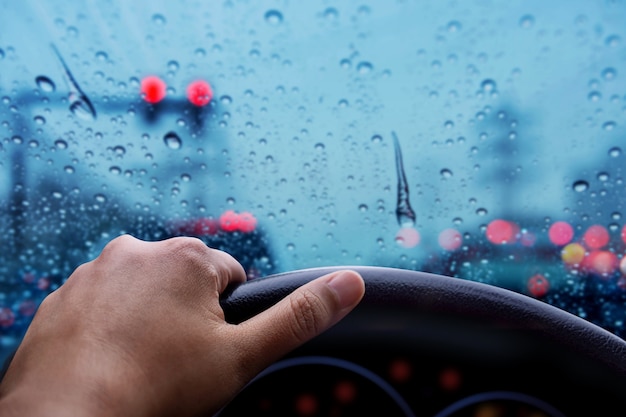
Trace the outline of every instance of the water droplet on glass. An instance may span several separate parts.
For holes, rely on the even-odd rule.
[[[170,131],[164,135],[164,142],[168,148],[173,149],[180,149],[182,145],[182,141],[180,137],[174,132]]]
[[[197,58],[204,58],[206,55],[206,51],[202,48],[197,48],[194,53]]]
[[[350,68],[352,64],[350,60],[348,59],[342,59],[340,62],[340,67],[344,69],[348,69]]]
[[[604,80],[609,81],[615,79],[617,72],[614,68],[608,67],[610,68],[606,68],[602,71],[601,75]]]
[[[485,92],[492,92],[496,90],[496,84],[493,80],[489,79],[485,79],[481,84],[481,89]]]
[[[598,180],[603,182],[608,181],[608,180],[610,177],[608,173],[606,172],[599,172],[597,176]]]
[[[447,26],[447,28],[448,32],[453,33],[460,31],[461,27],[461,26],[460,22],[456,21],[450,21]]]
[[[375,135],[371,137],[371,141],[374,143],[381,143],[383,139],[381,135]]]
[[[366,204],[362,204],[358,206],[359,210],[359,211],[364,212],[368,211],[368,206]]]
[[[621,148],[617,147],[612,147],[609,151],[609,155],[612,157],[618,157],[620,156],[622,152]]]
[[[598,102],[601,98],[601,93],[597,91],[593,91],[588,94],[588,99],[593,102]]]
[[[485,208],[479,208],[476,210],[476,214],[480,216],[485,216],[489,213],[488,212]]]
[[[608,121],[604,123],[602,127],[605,131],[611,131],[616,127],[616,123],[613,121]]]
[[[582,180],[578,180],[573,183],[573,190],[577,192],[582,192],[586,191],[589,187],[589,185],[587,181]]]
[[[364,61],[363,61],[359,63],[356,68],[358,73],[362,74],[366,74],[372,71],[373,67],[373,66],[370,62]]]
[[[95,55],[96,59],[100,60],[98,61],[103,61],[103,62],[108,60],[108,56],[106,52],[102,51],[97,51]]]
[[[75,171],[74,167],[70,165],[68,165],[64,167],[64,171],[69,174],[73,174]]]
[[[44,92],[51,92],[55,91],[56,86],[52,80],[45,76],[41,75],[36,77],[35,81],[39,89],[40,89]]]
[[[621,40],[620,36],[616,35],[611,35],[607,37],[604,44],[610,47],[616,47],[620,45]]]
[[[332,7],[329,7],[324,10],[323,15],[324,18],[330,20],[334,20],[338,18],[339,13],[337,9]]]
[[[154,14],[152,17],[152,22],[160,26],[164,25],[166,22],[166,20],[164,16],[160,14]]]
[[[46,123],[46,119],[42,116],[35,116],[33,120],[38,125],[42,125]]]
[[[315,144],[315,149],[319,151],[323,151],[325,149],[325,145],[322,143],[320,142]]]
[[[0,48],[0,59],[3,59],[5,57],[5,53],[3,49]]]
[[[121,168],[117,166],[112,166],[109,168],[109,172],[115,175],[119,175],[121,172]]]
[[[279,25],[283,20],[283,16],[281,12],[277,10],[271,9],[273,10],[268,10],[265,14],[265,18],[266,22],[272,25]]]
[[[232,103],[232,99],[231,97],[227,95],[224,95],[220,97],[220,102],[225,105],[228,105]]]
[[[178,61],[172,60],[168,62],[167,66],[169,70],[174,72],[178,71],[179,67],[179,63],[177,62]]]
[[[94,196],[95,200],[99,203],[103,203],[107,200],[105,195],[99,193]]]
[[[452,171],[444,168],[440,172],[440,174],[443,179],[447,179],[452,177],[453,175]]]
[[[521,28],[526,29],[532,28],[534,26],[535,20],[534,16],[530,15],[525,15],[520,18],[519,24]]]
[[[57,149],[67,149],[68,145],[66,141],[62,139],[57,139],[54,144]]]

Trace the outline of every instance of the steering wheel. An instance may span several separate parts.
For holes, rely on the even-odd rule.
[[[222,304],[227,320],[236,324],[267,308],[296,288],[317,277],[338,269],[354,269],[362,275],[366,284],[366,294],[360,305],[341,322],[272,365],[247,385],[234,400],[217,414],[222,417],[248,415],[337,416],[360,415],[460,417],[465,416],[538,416],[612,415],[626,407],[626,341],[594,324],[542,301],[508,290],[477,282],[427,273],[384,267],[344,266],[305,269],[259,278],[230,289],[223,297]]]

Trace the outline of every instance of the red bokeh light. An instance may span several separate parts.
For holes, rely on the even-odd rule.
[[[193,104],[197,106],[203,106],[208,104],[211,100],[213,96],[212,90],[210,86],[206,81],[201,80],[197,80],[190,83],[187,88],[187,97],[189,101]]]
[[[550,287],[549,282],[545,276],[540,274],[535,274],[528,280],[527,287],[531,295],[537,298],[542,297],[546,295]]]
[[[12,326],[15,320],[15,315],[11,309],[7,307],[3,307],[1,308],[0,309],[0,327],[5,328]]]
[[[335,385],[334,390],[334,395],[338,402],[344,404],[348,404],[354,402],[357,394],[357,389],[353,382],[347,381],[340,381]]]
[[[600,225],[591,225],[585,232],[583,236],[583,240],[587,247],[591,249],[599,249],[605,246],[609,243],[610,236],[608,230],[604,227]]]
[[[217,233],[218,227],[218,223],[215,219],[209,218],[201,218],[196,220],[193,224],[193,235],[198,236],[213,235]]]
[[[587,255],[584,260],[583,265],[586,270],[601,277],[607,277],[607,278],[615,272],[619,266],[619,261],[616,255],[612,252],[604,250],[594,250]]]
[[[486,232],[487,239],[494,244],[506,244],[514,242],[519,231],[519,227],[515,223],[501,219],[497,219],[490,222],[487,227]]]
[[[550,241],[554,244],[560,246],[568,244],[572,239],[574,235],[574,231],[572,226],[568,223],[564,221],[557,221],[551,225],[548,232]]]
[[[447,368],[442,370],[439,376],[439,384],[443,390],[452,391],[456,390],[460,387],[461,383],[461,375],[457,369],[451,368]]]
[[[319,403],[316,397],[312,394],[305,393],[298,396],[295,403],[296,414],[300,416],[311,416],[317,413],[319,407]]]
[[[248,212],[237,213],[232,210],[227,210],[219,217],[219,225],[222,230],[228,232],[234,232],[238,231],[246,233],[254,231],[257,225],[257,220],[254,215]]]
[[[401,246],[405,248],[410,248],[414,247],[420,243],[421,237],[419,233],[415,228],[411,227],[401,227],[398,231],[395,237],[395,241]]]
[[[143,99],[147,102],[153,104],[160,102],[165,97],[166,93],[166,86],[165,82],[156,76],[146,76],[141,80],[140,89],[141,94]]]
[[[461,246],[462,242],[462,237],[460,232],[452,228],[443,230],[439,235],[438,240],[439,245],[444,249],[448,251],[455,251]]]
[[[407,360],[401,359],[397,359],[390,363],[389,370],[389,375],[391,380],[397,383],[401,383],[406,382],[411,378],[413,372],[411,364]]]

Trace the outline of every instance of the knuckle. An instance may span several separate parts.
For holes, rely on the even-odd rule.
[[[291,300],[291,307],[294,314],[294,320],[291,321],[291,331],[298,341],[302,342],[319,333],[324,328],[324,319],[327,309],[324,303],[320,297],[309,290],[305,290],[295,295]]]

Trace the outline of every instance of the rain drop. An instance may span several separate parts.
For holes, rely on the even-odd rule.
[[[444,169],[441,170],[440,173],[442,179],[448,179],[452,177],[453,175],[452,171],[444,168]]]
[[[175,132],[171,131],[164,135],[164,142],[168,148],[173,149],[180,149],[182,145],[182,140]]]
[[[587,181],[582,180],[578,180],[573,183],[573,190],[577,192],[582,192],[586,191],[589,187],[589,185]]]
[[[337,9],[336,9],[332,7],[328,7],[324,12],[323,14],[324,18],[331,20],[333,20],[337,18],[339,13],[338,13]]]
[[[609,81],[615,79],[617,72],[614,68],[609,67],[609,68],[604,69],[601,74],[603,79],[607,81]]]
[[[103,62],[108,60],[108,55],[103,51],[97,51],[95,55],[96,59]]]
[[[622,152],[621,148],[617,147],[612,147],[609,151],[609,156],[613,157],[615,158],[620,156]]]
[[[3,49],[0,48],[0,60],[4,58],[5,57],[5,53]]]
[[[602,127],[605,131],[611,131],[616,127],[616,123],[613,121],[608,121],[604,123]]]
[[[611,35],[607,37],[605,41],[605,45],[611,47],[616,47],[620,44],[621,40],[621,38],[617,35]]]
[[[481,84],[481,88],[483,91],[488,93],[496,90],[496,84],[493,80],[489,79],[485,79]]]
[[[265,14],[265,18],[266,22],[270,24],[275,26],[281,24],[283,20],[283,16],[281,12],[273,9],[268,11]]]
[[[534,26],[535,20],[534,16],[530,15],[525,15],[520,18],[519,24],[521,28],[526,29],[532,28]]]
[[[461,30],[461,26],[460,22],[456,21],[450,21],[447,26],[447,28],[448,32],[453,33],[459,32]]]
[[[152,17],[152,21],[157,25],[161,26],[165,24],[166,22],[166,20],[164,16],[160,14],[154,14]]]
[[[601,98],[601,93],[597,91],[593,91],[588,94],[588,99],[593,102],[598,102]]]
[[[36,77],[35,81],[39,89],[40,89],[44,92],[51,92],[55,91],[56,86],[52,80],[45,76],[41,75]]]
[[[179,63],[177,61],[173,60],[172,60],[168,62],[167,66],[170,71],[174,72],[178,71],[179,67]]]
[[[66,141],[62,139],[57,139],[54,144],[57,149],[67,149],[68,145]]]
[[[359,63],[356,68],[358,73],[362,74],[366,74],[372,71],[373,67],[373,66],[370,62],[364,61],[363,61]]]

